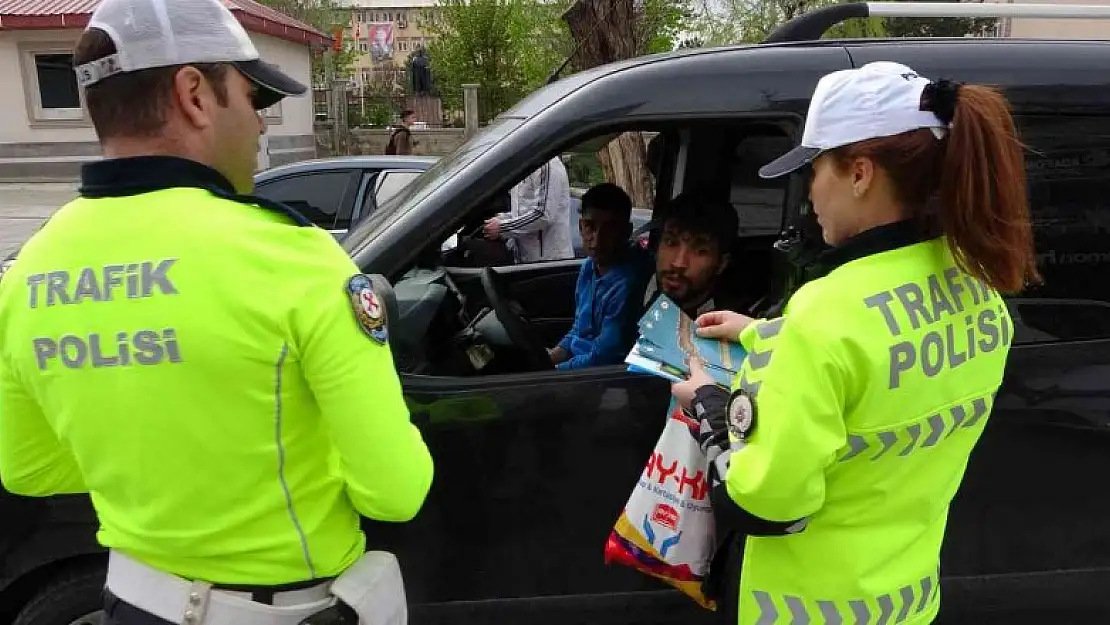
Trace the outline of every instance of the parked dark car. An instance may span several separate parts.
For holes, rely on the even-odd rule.
[[[663,426],[669,384],[615,365],[568,372],[551,371],[543,350],[571,326],[577,260],[488,268],[460,267],[442,242],[478,221],[490,202],[556,153],[588,140],[633,129],[663,135],[662,163],[656,182],[656,206],[684,189],[708,190],[733,203],[741,219],[728,280],[749,313],[773,310],[804,280],[805,237],[811,217],[803,178],[767,182],[756,175],[758,167],[794,145],[814,86],[823,74],[881,59],[905,63],[926,76],[997,85],[1008,94],[1026,146],[1029,187],[1044,286],[1007,301],[1017,326],[1007,376],[950,515],[942,563],[942,623],[1103,623],[1110,612],[1110,501],[1099,481],[1110,473],[1110,211],[1110,115],[1110,43],[966,38],[926,40],[819,40],[831,24],[887,5],[836,5],[841,13],[804,16],[774,43],[675,52],[612,64],[567,76],[529,96],[360,221],[342,243],[365,273],[383,275],[394,287],[383,290],[393,346],[412,414],[435,456],[436,476],[429,499],[414,522],[398,525],[366,521],[370,546],[398,553],[405,574],[413,624],[458,623],[709,623],[713,616],[685,597],[640,573],[603,563],[603,546]],[[22,625],[66,625],[98,609],[106,555],[95,541],[95,518],[85,496],[31,500],[0,494],[0,619]],[[469,354],[479,344],[493,350],[493,360],[479,369]],[[973,4],[970,8],[1005,16],[1020,5]],[[953,16],[970,16],[958,6],[929,3]]]
[[[255,193],[265,198],[281,202],[293,207],[315,223],[340,238],[346,235],[351,225],[366,217],[437,161],[437,157],[425,156],[387,156],[367,155],[315,159],[296,162],[264,170],[255,175]]]

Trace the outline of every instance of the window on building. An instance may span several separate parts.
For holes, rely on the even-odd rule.
[[[268,126],[281,125],[283,120],[282,109],[282,103],[280,101],[260,111]]]
[[[36,71],[42,105],[46,109],[64,109],[81,108],[80,97],[72,62],[72,55],[64,54],[37,54],[35,57]]]
[[[265,121],[267,126],[272,126],[281,125],[283,122],[283,110],[282,106],[283,102],[281,101],[259,111]],[[279,69],[280,69],[280,66],[275,66]]]
[[[72,64],[72,55],[64,49],[40,49],[26,51],[22,57],[26,92],[30,95],[31,119],[35,121],[72,121],[85,119],[80,94]]]

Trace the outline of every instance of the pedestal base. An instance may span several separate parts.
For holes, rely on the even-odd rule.
[[[443,116],[442,103],[440,98],[428,95],[411,95],[407,100],[407,107],[415,112],[416,121],[426,123],[428,127],[438,128],[442,126],[443,122]]]

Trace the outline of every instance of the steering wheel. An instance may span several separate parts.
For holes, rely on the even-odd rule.
[[[514,310],[504,292],[502,277],[490,267],[484,267],[481,274],[481,283],[485,296],[512,344],[523,351],[530,371],[552,370],[553,366],[545,345],[525,320]]]

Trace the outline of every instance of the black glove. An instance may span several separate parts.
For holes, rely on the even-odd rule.
[[[692,417],[699,422],[699,444],[707,459],[710,488],[716,487],[723,479],[727,464],[727,454],[731,451],[727,419],[728,392],[717,385],[706,385],[696,390],[692,406]],[[721,458],[722,454],[726,454],[725,458]]]
[[[720,386],[712,385],[705,385],[696,390],[688,416],[699,422],[699,443],[704,451],[708,446],[718,444],[728,445],[727,426],[727,408],[729,396],[728,392]]]

